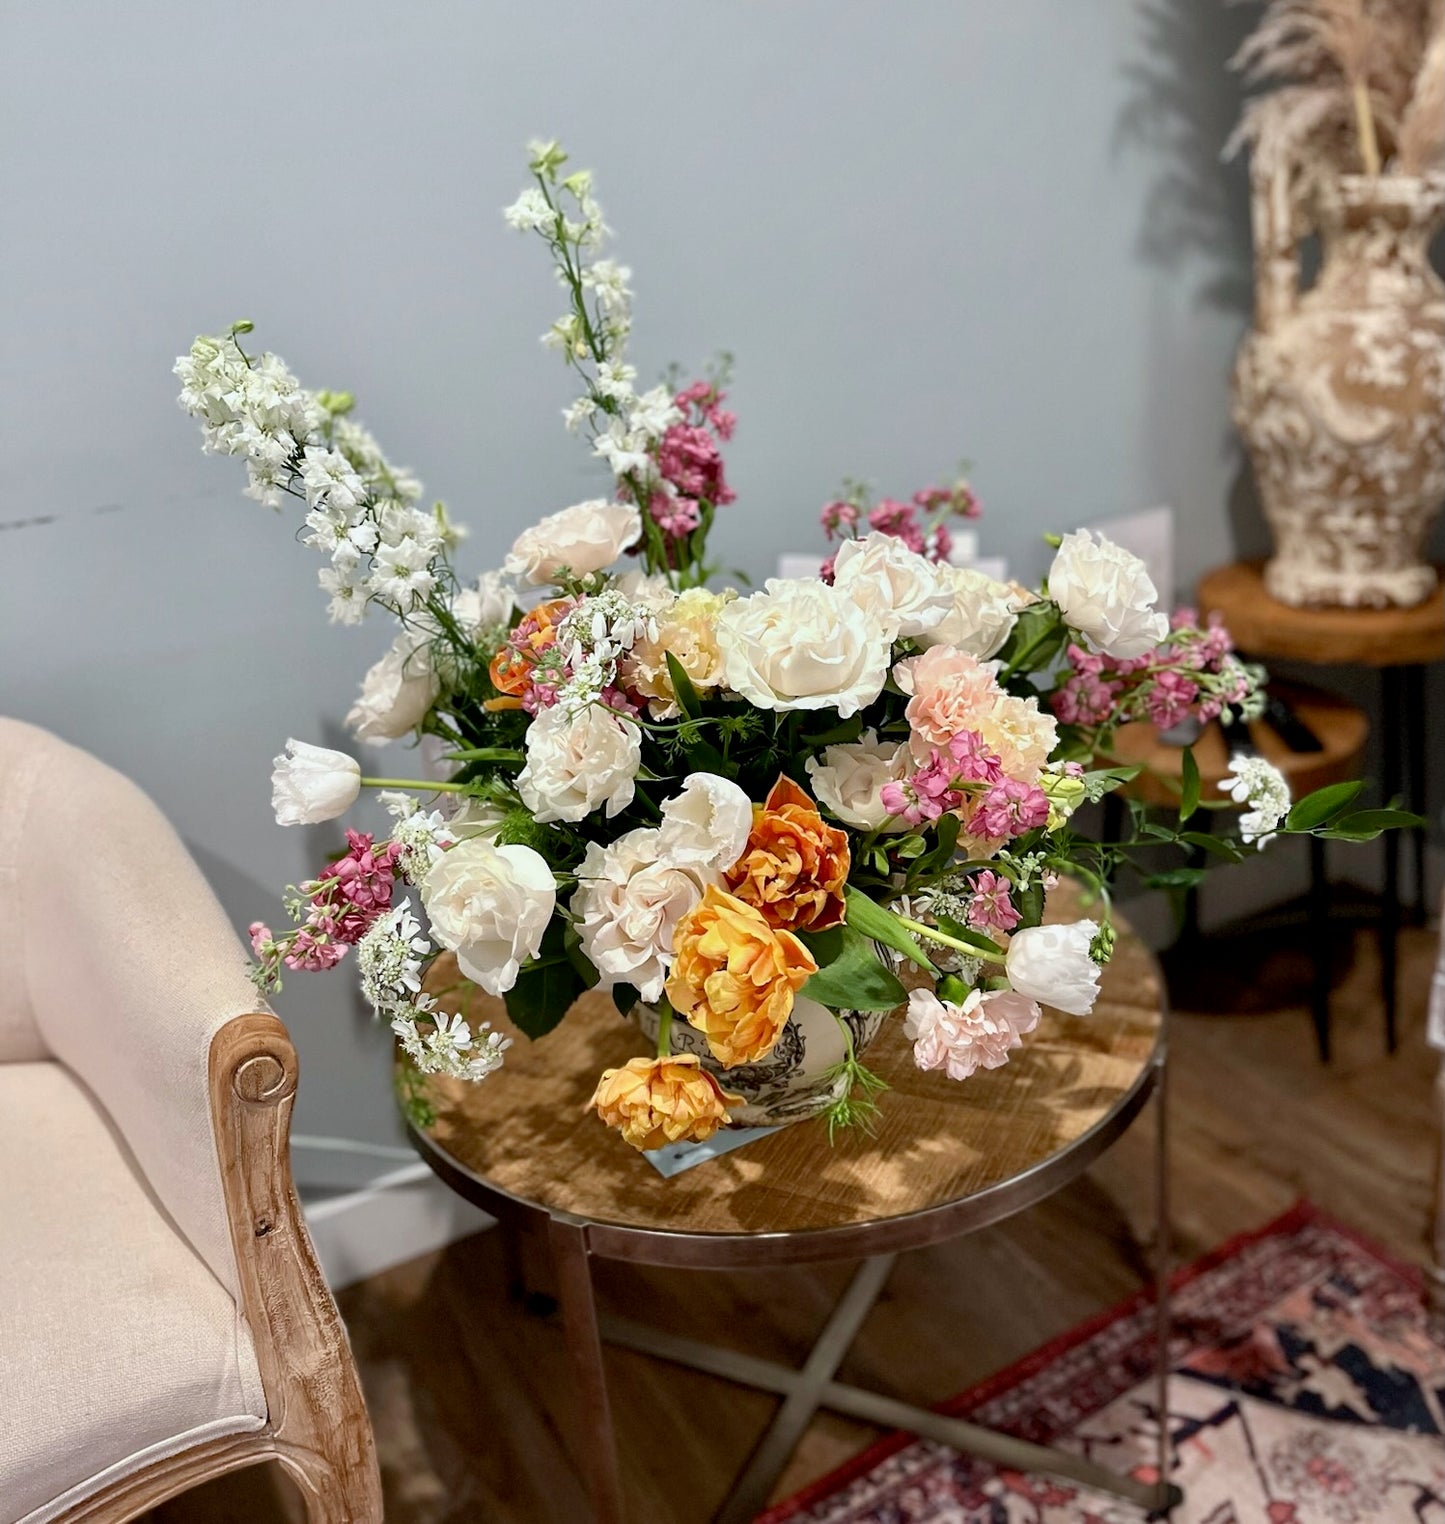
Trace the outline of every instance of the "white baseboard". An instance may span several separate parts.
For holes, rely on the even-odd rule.
[[[368,1186],[303,1207],[307,1226],[328,1282],[335,1291],[496,1224],[495,1219],[466,1202],[447,1187],[420,1162],[379,1177]]]

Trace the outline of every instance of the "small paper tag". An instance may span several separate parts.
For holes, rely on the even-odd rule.
[[[767,1136],[779,1129],[771,1127],[754,1127],[750,1128],[723,1128],[711,1138],[701,1143],[683,1142],[644,1152],[644,1157],[664,1178],[669,1178],[706,1161],[736,1149],[758,1138]]]
[[[1435,1049],[1445,1055],[1445,970],[1435,972],[1432,982],[1428,1011],[1427,1030],[1427,1043]]]

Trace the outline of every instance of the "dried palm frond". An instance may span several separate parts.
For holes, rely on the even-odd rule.
[[[1402,174],[1420,175],[1445,167],[1445,3],[1437,0],[1427,18],[1429,41],[1410,97],[1401,111],[1396,143],[1396,166]]]

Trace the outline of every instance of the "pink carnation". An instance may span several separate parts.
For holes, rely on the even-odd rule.
[[[1038,1004],[1010,989],[987,993],[972,990],[962,1005],[944,1002],[930,989],[916,989],[910,993],[904,1033],[913,1042],[915,1062],[921,1070],[943,1069],[951,1079],[964,1080],[982,1069],[995,1069],[1007,1063],[1010,1052],[1020,1046],[1022,1036],[1035,1028],[1041,1015]]]

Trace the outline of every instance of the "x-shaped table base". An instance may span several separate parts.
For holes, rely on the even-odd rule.
[[[765,1505],[768,1496],[817,1409],[823,1408],[884,1427],[900,1429],[1020,1471],[1050,1475],[1103,1491],[1137,1504],[1151,1519],[1164,1516],[1183,1499],[1179,1488],[1124,1477],[1082,1457],[1029,1442],[832,1379],[889,1276],[897,1256],[887,1255],[866,1260],[833,1311],[801,1370],[606,1315],[598,1319],[604,1341],[784,1397],[782,1406],[759,1442],[718,1514],[714,1524],[747,1524]]]

